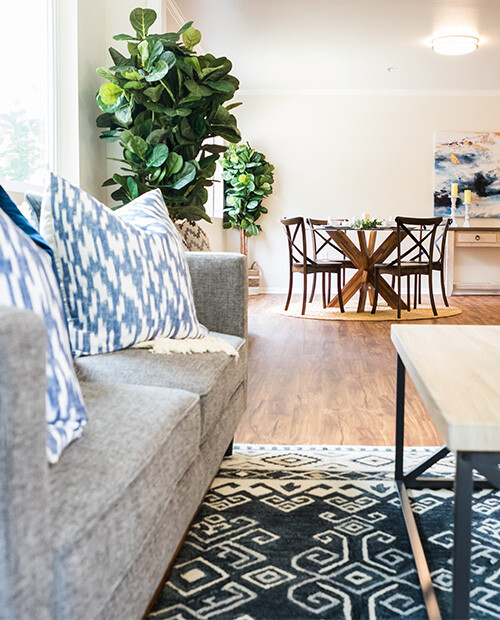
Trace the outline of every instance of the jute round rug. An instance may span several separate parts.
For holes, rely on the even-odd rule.
[[[342,314],[338,308],[323,308],[319,301],[315,301],[308,303],[304,315],[301,314],[302,304],[298,302],[291,303],[288,311],[284,311],[283,307],[277,309],[281,315],[297,318],[334,321],[408,321],[446,318],[461,314],[462,310],[456,307],[451,307],[437,306],[438,316],[434,316],[431,306],[420,306],[416,309],[412,308],[410,312],[403,309],[399,320],[397,317],[397,311],[387,306],[379,306],[375,314],[371,314],[370,310],[360,313],[356,311],[357,303],[350,303],[345,306],[345,312]]]

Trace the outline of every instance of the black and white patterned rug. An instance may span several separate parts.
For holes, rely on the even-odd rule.
[[[415,568],[393,481],[393,450],[389,448],[357,447],[265,446],[239,445],[234,456],[225,460],[192,526],[173,568],[171,575],[149,618],[263,620],[320,618],[343,619],[427,618]],[[474,494],[473,552],[471,610],[473,618],[500,618],[500,492],[482,491]],[[450,618],[453,495],[451,491],[412,491],[412,504],[419,526],[443,618]],[[453,459],[449,457],[432,468],[432,475],[453,476]],[[425,448],[407,449],[407,464],[417,463],[430,451]]]

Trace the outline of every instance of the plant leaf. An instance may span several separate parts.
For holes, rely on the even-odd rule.
[[[164,50],[163,46],[160,40],[156,39],[157,38],[148,37],[149,49],[149,55],[150,63],[154,63],[158,57],[159,57],[163,54]],[[175,56],[170,52],[174,58],[175,61]]]
[[[137,37],[134,37],[130,35],[124,34],[113,35],[113,39],[118,41],[127,40],[137,40]]]
[[[168,63],[161,59],[157,61],[157,62],[152,73],[151,73],[145,77],[146,81],[151,82],[160,80],[168,73],[169,69]]]
[[[118,121],[125,126],[130,124],[132,121],[132,107],[128,105],[119,108],[115,111],[115,115]]]
[[[143,40],[138,46],[138,50],[144,67],[146,68],[149,67],[149,58],[150,58],[148,41],[147,40]]]
[[[128,143],[128,148],[139,157],[143,160],[146,160],[146,155],[149,148],[147,142],[138,136],[133,136]]]
[[[113,119],[114,121],[114,115],[111,113],[107,112],[98,116],[96,120],[96,125],[101,128],[114,126]]]
[[[220,81],[206,81],[205,84],[214,90],[220,92],[230,93],[234,93],[235,89],[234,85],[230,81],[226,80],[222,80]]]
[[[193,50],[196,45],[200,42],[202,37],[200,32],[191,26],[189,26],[182,34],[182,38],[183,42],[187,49]]]
[[[208,152],[217,154],[222,153],[224,153],[227,149],[227,147],[222,145],[212,144],[203,144],[203,149]]]
[[[166,52],[162,53],[159,59],[167,63],[169,69],[176,64],[177,59],[176,58],[175,54],[171,51],[164,51]]]
[[[193,163],[189,162],[185,162],[183,167],[178,173],[173,175],[172,182],[168,184],[172,189],[181,189],[193,181],[196,175],[197,170]]]
[[[168,137],[168,130],[162,129],[155,129],[147,136],[146,140],[152,147],[164,140]]]
[[[157,103],[159,100],[161,96],[163,89],[163,85],[161,84],[156,85],[158,86],[152,87],[148,87],[144,92],[145,95],[150,98],[153,102]]]
[[[121,66],[130,64],[129,63],[129,59],[128,59],[115,49],[111,46],[108,50],[113,61],[116,66]]]
[[[149,29],[156,20],[158,14],[153,9],[145,8],[147,9],[137,8],[130,13],[130,22],[140,39],[146,39]]]
[[[198,96],[208,96],[213,94],[213,90],[207,86],[199,84],[193,80],[186,80],[185,85],[192,94]]]
[[[123,93],[123,89],[115,83],[111,82],[105,82],[99,89],[99,94],[104,104],[108,106],[111,106],[117,103],[118,100]]]
[[[138,44],[130,41],[127,43],[127,47],[128,51],[131,56],[135,56],[138,55]]]
[[[182,35],[185,31],[191,27],[193,23],[193,21],[189,21],[181,27],[179,31],[177,33],[178,37]]]
[[[140,90],[143,89],[145,85],[144,82],[134,81],[127,81],[123,86],[124,89]]]
[[[156,144],[153,149],[147,160],[146,164],[148,168],[158,167],[162,165],[166,160],[169,154],[169,149],[167,145],[163,144]]]
[[[132,177],[128,177],[126,185],[127,187],[126,191],[132,199],[133,200],[139,196],[139,189],[136,181]]]
[[[102,77],[112,82],[117,83],[118,83],[117,78],[108,70],[103,67],[98,67],[100,68],[96,69],[96,73]]]
[[[175,152],[170,152],[167,159],[166,166],[168,171],[168,175],[176,174],[180,171],[183,165],[183,157]]]
[[[125,79],[133,81],[138,81],[144,79],[144,75],[142,75],[142,71],[140,74],[137,70],[130,71],[130,70],[121,69],[121,73]]]

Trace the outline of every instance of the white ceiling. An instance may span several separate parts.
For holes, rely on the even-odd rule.
[[[242,91],[356,89],[369,90],[376,89],[419,90],[500,91],[500,0],[177,0],[177,5],[186,21],[193,20],[202,33],[204,51],[228,56],[234,63],[233,74],[240,79]],[[455,57],[439,56],[430,50],[430,41],[437,34],[478,34],[481,40],[479,50],[467,56]]]

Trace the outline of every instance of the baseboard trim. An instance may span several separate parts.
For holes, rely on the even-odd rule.
[[[500,285],[488,283],[454,283],[453,288],[452,295],[500,295]]]

